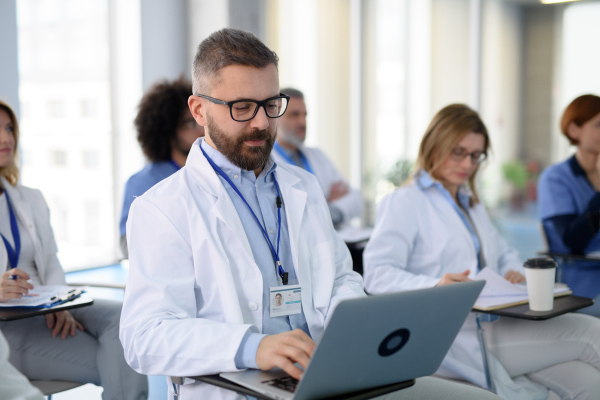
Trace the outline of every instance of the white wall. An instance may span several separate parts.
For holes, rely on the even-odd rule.
[[[510,194],[509,188],[503,184],[501,165],[508,160],[517,158],[519,153],[519,138],[521,134],[521,117],[522,103],[521,94],[523,63],[522,57],[523,35],[521,8],[513,3],[497,0],[488,0],[483,3],[482,77],[481,116],[486,124],[491,138],[492,152],[488,166],[483,171],[482,189],[484,198],[488,205],[494,206],[500,199],[505,198]]]
[[[156,80],[164,79],[173,80],[184,74],[189,80],[191,75],[191,65],[188,56],[187,4],[187,0],[145,0],[140,3],[141,23],[142,75],[142,85],[145,92]]]
[[[432,0],[431,43],[431,66],[432,111],[433,115],[442,108],[453,103],[469,103],[469,0]]]

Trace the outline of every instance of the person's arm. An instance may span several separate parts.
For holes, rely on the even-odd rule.
[[[596,235],[600,229],[600,193],[596,193],[589,202],[584,212],[578,215],[574,214],[558,215],[544,220],[544,222],[549,222],[553,224],[555,230],[562,239],[564,244],[570,249],[573,254],[582,254],[589,243]]]
[[[329,181],[333,183],[332,187],[338,185],[346,189],[346,193],[340,196],[336,195],[334,200],[329,201],[329,197],[332,193],[325,193],[325,196],[328,200],[333,221],[336,226],[345,224],[353,218],[361,216],[362,210],[362,196],[359,190],[353,189],[336,168],[329,158],[319,149],[312,149],[319,160],[318,167],[323,168],[322,175],[329,177]],[[324,188],[325,191],[330,190],[333,188]]]
[[[121,318],[120,337],[127,363],[139,373],[150,375],[188,376],[205,375],[238,370],[234,359],[244,337],[253,326],[249,324],[233,323],[197,317],[198,307],[203,303],[202,294],[197,286],[193,255],[188,230],[175,225],[165,213],[149,200],[142,197],[135,200],[130,210],[127,231],[130,254],[130,267]],[[203,243],[195,243],[194,248],[201,248]],[[208,254],[203,262],[211,262]],[[202,248],[207,254],[212,249]]]
[[[397,191],[383,198],[378,207],[377,220],[372,236],[363,253],[365,288],[369,294],[378,294],[406,290],[435,287],[441,279],[426,275],[413,273],[406,270],[409,257],[414,247],[414,243],[418,234],[419,226],[416,216],[415,209],[418,205],[413,204],[408,193]]]

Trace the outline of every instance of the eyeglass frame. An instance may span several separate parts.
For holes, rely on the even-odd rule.
[[[471,152],[466,152],[462,155],[457,155],[453,152],[455,152],[456,148],[455,148],[450,151],[449,156],[449,157],[455,161],[460,162],[461,162],[468,156],[470,157],[472,166],[473,165],[479,165],[483,163],[487,158],[488,154],[484,151],[481,151],[479,156],[476,160],[473,156],[478,153],[479,153],[479,151]]]
[[[287,105],[289,104],[290,96],[281,93],[277,96],[274,96],[264,100],[260,101],[249,99],[242,99],[228,102],[208,96],[200,94],[196,94],[195,96],[200,97],[206,99],[215,104],[228,105],[230,111],[230,115],[233,120],[237,122],[246,122],[252,120],[257,114],[260,107],[262,107],[265,111],[265,115],[269,118],[278,118],[284,115],[287,110]],[[257,106],[252,117],[245,120],[238,120],[233,117],[232,105],[239,102],[254,102]],[[279,98],[286,98],[286,107],[284,111],[281,115],[274,117],[269,116],[266,111],[266,107],[267,102]]]

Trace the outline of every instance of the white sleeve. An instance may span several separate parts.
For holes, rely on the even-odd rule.
[[[343,216],[342,224],[349,222],[353,218],[361,216],[362,212],[362,204],[363,204],[361,192],[349,186],[349,184],[339,172],[329,158],[319,149],[314,148],[313,150],[319,159],[319,167],[325,170],[320,172],[325,176],[329,177],[331,183],[342,182],[347,186],[349,190],[347,194],[330,203],[333,206],[339,209]],[[331,194],[327,192],[331,188],[323,188],[326,200],[329,196]]]
[[[198,308],[202,303],[202,294],[196,283],[195,265],[186,227],[174,224],[164,212],[144,197],[134,200],[130,211],[126,229],[129,248],[129,258],[130,266],[120,324],[120,339],[123,346],[126,361],[137,372],[148,375],[189,376],[205,375],[238,370],[234,358],[244,336],[249,329],[257,329],[250,324],[234,323],[197,317]],[[210,262],[209,254],[202,262]]]
[[[407,290],[433,287],[438,283],[439,279],[427,275],[417,274],[407,271],[407,264],[419,231],[419,224],[415,211],[417,205],[412,203],[410,197],[403,189],[399,190],[385,197],[379,205],[376,223],[372,236],[363,253],[364,265],[364,277],[366,291],[371,294],[377,294]]]
[[[334,239],[335,275],[327,317],[325,323],[327,325],[336,307],[342,300],[366,296],[364,289],[362,277],[357,272],[353,271],[351,255],[347,246],[335,231],[333,233]],[[333,225],[331,229],[333,230]]]
[[[0,399],[36,400],[43,400],[44,398],[43,394],[36,388],[32,386],[28,379],[17,370],[9,361],[9,347],[4,335],[0,331]]]

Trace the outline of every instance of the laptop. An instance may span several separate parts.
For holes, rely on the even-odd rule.
[[[419,377],[431,375],[436,372],[483,288],[485,280],[447,285],[439,287],[345,300],[337,306],[328,326],[317,345],[302,380],[298,382],[279,368],[268,371],[250,370],[220,374],[221,377],[273,399],[296,400],[326,398],[349,394],[415,379]]]

